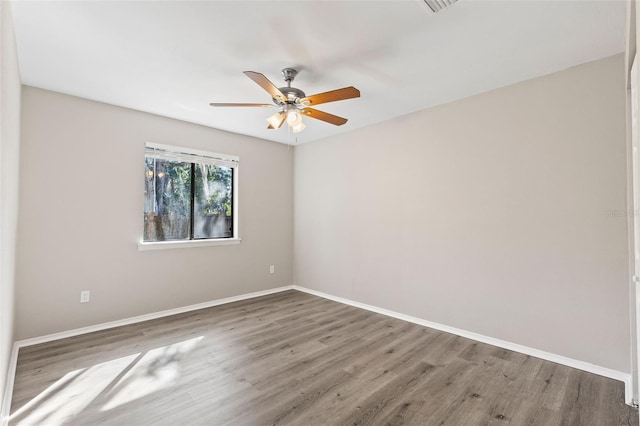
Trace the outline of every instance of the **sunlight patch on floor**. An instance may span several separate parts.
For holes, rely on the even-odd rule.
[[[194,348],[203,337],[203,336],[148,351],[140,360],[135,363],[107,394],[108,402],[102,407],[101,411],[106,411],[161,390],[177,382],[180,375],[180,362],[183,356]]]
[[[133,354],[128,356],[101,363],[88,368],[76,370],[66,374],[10,416],[10,423],[17,422],[21,424],[48,425],[52,426],[61,424],[84,409],[115,379],[124,371],[131,362],[141,354]]]
[[[90,367],[70,371],[19,409],[8,418],[11,425],[42,425],[53,426],[72,423],[76,417],[84,411],[96,410],[101,402],[107,401],[98,411],[106,411],[131,402],[175,384],[180,376],[180,363],[184,356],[193,349],[204,336],[200,336],[191,339],[100,363]]]

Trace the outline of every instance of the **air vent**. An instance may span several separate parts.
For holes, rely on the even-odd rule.
[[[455,3],[458,1],[456,0],[421,0],[433,13],[437,13],[450,7]]]

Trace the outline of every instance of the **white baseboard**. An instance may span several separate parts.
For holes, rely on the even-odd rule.
[[[46,335],[28,339],[17,341],[18,347],[29,346],[93,332],[136,323],[183,313],[248,299],[259,297],[284,291],[293,289],[292,285],[230,297],[177,308],[165,310],[157,312],[104,323]]]
[[[7,425],[10,413],[10,409],[17,362],[18,352],[20,348],[61,339],[136,323],[183,313],[263,296],[294,289],[292,285],[281,287],[240,295],[162,311],[94,325],[46,335],[17,341],[14,343],[9,364],[5,393],[0,411],[3,426]]]
[[[367,310],[430,328],[453,334],[473,340],[535,357],[609,378],[623,382],[625,386],[625,401],[628,405],[632,405],[632,378],[631,374],[626,373],[574,359],[555,354],[518,344],[486,336],[411,316],[389,310],[339,297],[318,291],[294,285],[293,289],[359,308]]]

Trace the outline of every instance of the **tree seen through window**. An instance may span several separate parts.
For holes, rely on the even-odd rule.
[[[158,241],[225,238],[233,238],[233,167],[190,162],[174,161],[146,156],[145,163],[144,241]]]

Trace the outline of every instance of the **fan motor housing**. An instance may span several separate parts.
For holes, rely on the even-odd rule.
[[[306,97],[306,94],[301,90],[297,88],[291,87],[282,87],[277,89],[287,98],[287,103],[291,102],[295,102],[296,99],[301,99]],[[279,103],[274,97],[274,101],[277,105]]]

